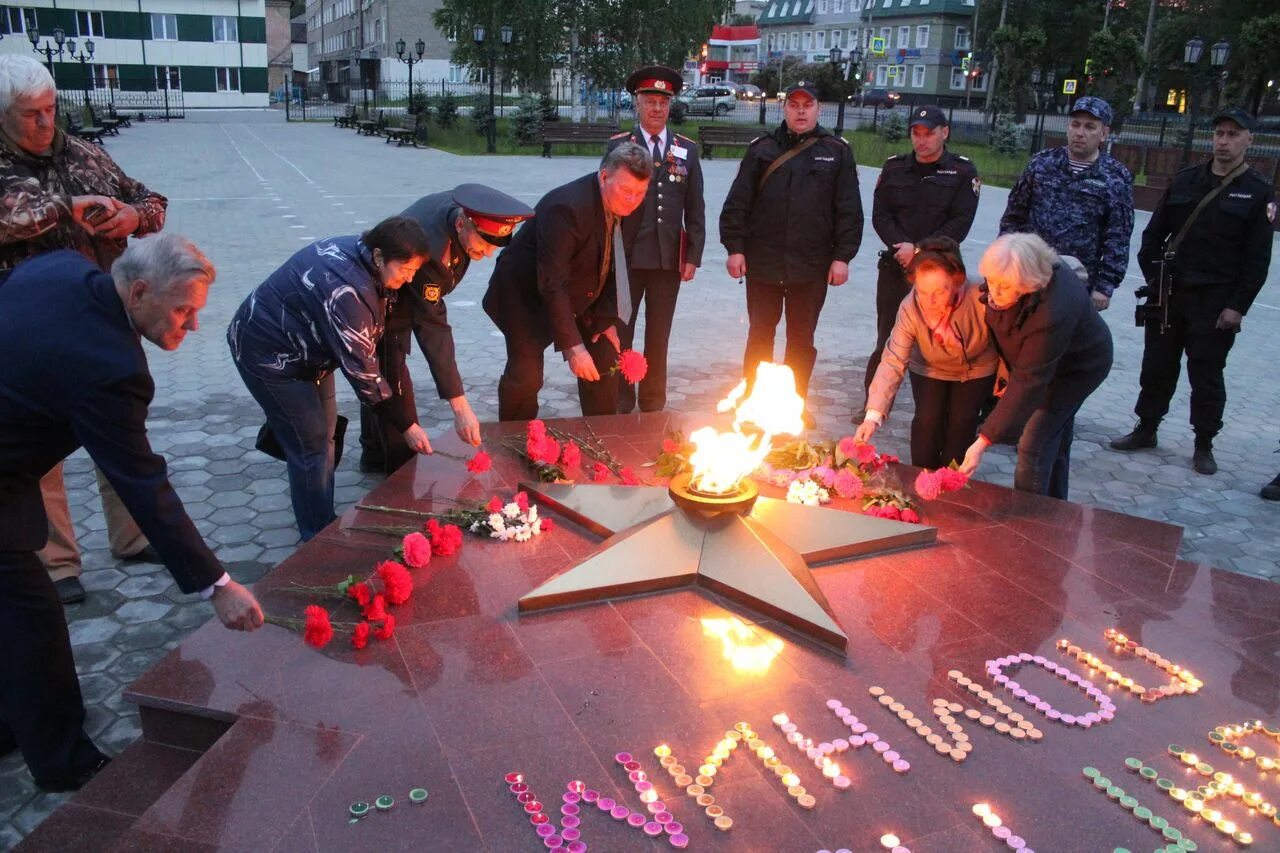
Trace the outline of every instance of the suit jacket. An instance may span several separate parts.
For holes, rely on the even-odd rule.
[[[686,233],[685,261],[700,267],[705,240],[705,209],[703,177],[696,143],[687,137],[674,133],[668,128],[663,157],[654,170],[644,204],[622,222],[629,269],[677,270],[679,265],[681,230]],[[609,152],[626,141],[635,142],[651,152],[652,148],[643,129],[638,125],[630,131],[615,135],[607,145]]]
[[[73,250],[59,250],[21,263],[0,284],[0,398],[0,550],[33,551],[45,546],[48,528],[39,486],[40,477],[82,445],[114,488],[183,591],[194,592],[212,585],[223,573],[222,566],[203,541],[168,480],[165,460],[152,451],[146,433],[146,416],[155,390],[140,339],[134,331],[111,278]]]
[[[605,213],[596,171],[549,191],[537,204],[532,224],[526,224],[499,255],[483,303],[486,312],[505,334],[515,329],[541,337],[561,352],[583,342],[579,324],[592,335],[619,323],[613,263],[601,284],[600,277],[605,241]]]
[[[450,399],[464,395],[464,387],[456,362],[456,348],[444,298],[454,290],[468,270],[471,262],[458,239],[454,224],[462,209],[453,201],[452,192],[443,192],[421,197],[400,214],[418,222],[427,234],[432,258],[421,267],[412,282],[399,290],[387,317],[387,338],[391,346],[410,326],[426,359],[441,399]],[[407,347],[407,335],[403,344]]]

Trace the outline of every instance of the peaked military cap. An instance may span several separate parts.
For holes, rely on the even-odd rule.
[[[519,223],[534,216],[535,211],[526,204],[503,192],[481,184],[470,183],[460,185],[453,190],[452,197],[485,240],[497,246],[506,246]]]
[[[669,67],[658,65],[653,65],[640,68],[631,73],[625,83],[625,88],[634,95],[645,93],[662,94],[670,97],[679,93],[683,87],[683,79],[681,73]]]

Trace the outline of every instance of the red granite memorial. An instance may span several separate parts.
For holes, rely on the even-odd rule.
[[[131,686],[127,697],[141,708],[144,737],[29,837],[23,850],[103,849],[356,850],[755,850],[1042,851],[1280,849],[1275,803],[1280,801],[1280,594],[1274,585],[1176,559],[1180,528],[979,483],[914,504],[919,524],[862,515],[867,494],[808,508],[786,500],[787,488],[760,481],[753,507],[728,517],[686,505],[688,478],[670,485],[651,463],[708,417],[649,414],[547,422],[547,429],[609,452],[608,474],[626,469],[632,487],[587,468],[571,485],[541,483],[523,448],[526,424],[485,427],[490,466],[465,463],[471,452],[450,438],[387,480],[351,511],[267,575],[255,590],[274,618],[303,620],[306,606],[323,606],[333,634],[318,650],[299,632],[275,625],[245,636],[206,624]],[[369,578],[371,594],[392,591],[376,571],[398,545],[426,516],[503,508],[520,491],[552,529],[524,537],[467,534],[460,546],[413,559],[412,592],[360,641],[352,635],[369,613],[348,585]],[[900,483],[914,481],[915,469],[888,463]],[[346,598],[307,592],[346,583]]]

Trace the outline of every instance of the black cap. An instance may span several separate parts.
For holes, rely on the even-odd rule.
[[[641,67],[630,74],[625,83],[625,89],[634,95],[645,93],[649,93],[673,96],[679,93],[683,87],[683,79],[681,73],[669,67],[658,65]]]
[[[804,92],[810,95],[815,101],[818,100],[818,94],[817,83],[813,81],[802,80],[794,83],[787,87],[785,93],[784,100],[797,92]]]
[[[934,129],[940,126],[948,126],[948,121],[944,112],[937,105],[927,105],[920,107],[914,108],[909,123],[909,128],[919,125],[924,125],[930,129]]]
[[[453,191],[452,197],[485,240],[497,246],[506,246],[519,223],[534,216],[535,211],[526,204],[503,192],[481,184],[471,183],[457,186]]]
[[[1252,132],[1255,127],[1255,119],[1248,112],[1241,108],[1237,107],[1228,107],[1220,110],[1214,115],[1212,123],[1215,127],[1222,121],[1233,121],[1246,131]]]

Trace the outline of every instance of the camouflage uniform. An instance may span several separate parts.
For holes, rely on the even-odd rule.
[[[1040,236],[1060,254],[1074,256],[1083,263],[1089,274],[1088,289],[1109,297],[1124,278],[1128,266],[1130,240],[1134,222],[1133,209],[1132,175],[1122,163],[1103,152],[1087,169],[1075,175],[1071,171],[1066,147],[1042,150],[1033,157],[1011,191],[1000,225],[1000,233],[1031,232]]]
[[[72,219],[72,196],[101,195],[118,199],[134,207],[140,218],[136,237],[162,230],[168,200],[128,177],[101,147],[57,131],[50,156],[30,155],[0,131],[0,270],[11,268],[26,258],[60,249],[74,249],[90,259],[105,272],[125,249],[126,239],[110,239],[92,236]]]

